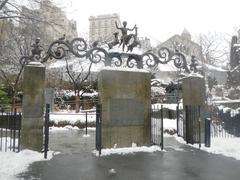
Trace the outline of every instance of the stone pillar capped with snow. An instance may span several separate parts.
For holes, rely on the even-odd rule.
[[[150,125],[151,125],[150,114],[151,100],[150,85],[151,76],[149,72],[145,70],[124,68],[116,68],[106,67],[100,71],[98,79],[98,85],[100,98],[100,102],[102,106],[102,144],[103,148],[111,148],[115,146],[120,147],[128,147],[135,143],[139,146],[140,145],[149,145],[150,143],[151,135],[150,137],[151,132]]]
[[[188,143],[199,143],[199,141],[204,142],[205,125],[205,121],[204,116],[206,110],[205,101],[206,103],[205,90],[205,81],[203,76],[197,73],[191,73],[189,76],[182,79],[183,102],[184,113],[183,126],[183,132],[184,138],[187,142]],[[201,136],[199,138],[199,128]]]

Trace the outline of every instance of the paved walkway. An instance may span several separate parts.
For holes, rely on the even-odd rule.
[[[106,180],[110,179],[115,180],[239,180],[240,174],[240,162],[233,159],[218,155],[211,154],[179,143],[172,137],[165,138],[165,146],[166,152],[144,153],[139,153],[121,156],[122,155],[113,155],[105,157],[96,157],[89,152],[94,146],[94,133],[91,131],[91,137],[88,139],[79,138],[82,144],[87,143],[86,148],[80,148],[78,152],[70,153],[72,148],[76,150],[76,143],[65,141],[69,136],[58,134],[60,133],[51,136],[52,144],[53,145],[52,149],[59,150],[61,142],[57,145],[57,141],[53,142],[55,140],[60,136],[65,143],[65,148],[61,150],[63,153],[55,156],[51,161],[42,162],[38,162],[31,165],[28,172],[19,176],[25,179],[62,180]],[[76,136],[81,137],[82,134],[73,134],[71,136]],[[112,168],[117,172],[109,172]]]

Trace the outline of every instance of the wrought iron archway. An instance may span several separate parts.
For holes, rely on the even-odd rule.
[[[184,69],[188,74],[191,70],[196,72],[196,68],[197,64],[196,61],[195,56],[192,56],[190,67],[190,70],[189,69],[187,64],[186,57],[180,52],[171,50],[166,47],[161,48],[155,53],[152,51],[148,51],[142,54],[132,53],[132,51],[135,47],[140,44],[137,35],[137,29],[136,25],[131,29],[127,28],[126,25],[120,28],[119,28],[116,23],[116,27],[122,31],[122,37],[118,40],[118,33],[114,33],[114,41],[105,44],[105,46],[99,45],[99,41],[95,41],[92,45],[88,45],[84,38],[75,38],[71,41],[65,40],[65,35],[61,38],[52,42],[45,53],[43,53],[43,49],[40,44],[40,38],[37,38],[33,46],[30,56],[22,56],[20,59],[20,63],[23,65],[27,64],[31,61],[39,61],[43,63],[49,60],[54,59],[62,59],[65,57],[69,56],[69,53],[76,57],[81,58],[86,58],[91,62],[95,64],[103,62],[105,66],[113,66],[120,67],[125,63],[128,68],[136,67],[140,69],[145,67],[150,68],[155,67],[159,64],[168,64],[171,60],[176,68]],[[112,51],[113,46],[117,45],[122,46],[123,48],[122,52],[116,51]],[[128,30],[135,30],[135,34],[127,34]],[[130,53],[124,51],[124,45],[126,45],[128,49],[127,51],[131,51]],[[131,38],[133,43],[128,43],[131,42]],[[108,46],[109,50],[106,50]]]

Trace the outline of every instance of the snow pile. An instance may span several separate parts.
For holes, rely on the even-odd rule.
[[[240,138],[211,138],[211,146],[212,147],[208,148],[203,145],[202,144],[201,150],[207,151],[207,152],[215,154],[220,154],[225,156],[232,157],[238,160],[240,160],[240,151],[239,146],[240,142]],[[178,141],[184,144],[186,143],[181,137],[175,136],[174,136],[177,140]],[[188,145],[193,147],[195,148],[199,148],[199,145],[197,144],[192,145],[188,144]]]
[[[163,127],[164,131],[167,130],[172,130],[172,131],[176,130],[176,119],[165,119],[164,117],[163,122]]]
[[[115,154],[123,155],[136,153],[139,152],[152,152],[161,151],[161,147],[157,146],[151,146],[149,147],[145,146],[137,147],[135,143],[134,142],[132,147],[120,148],[114,148],[102,149],[101,154],[101,156],[106,156],[110,155]],[[99,152],[95,150],[92,152],[97,156],[99,156]]]
[[[234,109],[227,107],[226,107],[222,105],[218,106],[217,107],[219,111],[223,111],[223,113],[227,113],[230,112],[231,117],[234,117],[238,115],[239,113],[240,115],[240,108]]]
[[[84,123],[86,120],[86,113],[79,113],[63,112],[53,112],[55,113],[50,113],[50,121],[52,121],[56,123],[63,121],[66,121],[70,123],[70,124],[74,124],[75,122],[80,121],[82,123]],[[96,113],[92,113],[88,112],[87,117],[88,118],[87,121],[90,122],[95,122],[96,120]]]
[[[44,159],[44,158],[43,154],[35,151],[29,150],[23,150],[18,153],[13,152],[9,151],[6,152],[0,151],[0,157],[1,161],[0,166],[0,179],[3,180],[14,180],[16,179],[16,175],[23,172],[27,170],[28,166],[34,162],[38,161],[42,161],[49,160],[53,157],[54,154],[53,151],[49,151],[48,154],[48,159]],[[3,137],[3,141],[5,142],[5,140]]]
[[[80,129],[76,126],[72,126],[68,125],[63,127],[58,127],[52,126],[54,127],[49,127],[49,129],[51,132],[56,131],[60,131],[73,130],[78,130]]]
[[[65,97],[66,99],[70,99],[71,97],[75,97],[75,92],[72,90],[56,90],[55,92],[55,96],[59,98],[63,98]],[[94,91],[96,90],[90,89],[92,91],[88,93],[89,92],[84,92],[83,94],[83,91],[80,91],[80,94],[82,94],[82,96],[87,97],[93,97],[98,96],[98,92]]]
[[[100,70],[118,71],[123,71],[127,72],[125,71],[132,72],[138,72],[147,73],[151,73],[147,70],[143,69],[132,68],[122,67],[113,67],[108,66],[104,67]]]
[[[201,74],[192,72],[187,76],[190,77],[195,77],[204,78]]]

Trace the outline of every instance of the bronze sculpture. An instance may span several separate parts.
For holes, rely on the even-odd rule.
[[[120,41],[120,45],[118,46],[122,45],[122,49],[124,52],[125,46],[127,46],[129,41],[133,35],[132,34],[128,35],[128,33],[127,35],[128,31],[132,31],[136,28],[136,24],[132,29],[127,28],[127,21],[123,21],[123,27],[118,27],[117,22],[115,22],[116,28],[120,30],[121,30],[122,36]]]

